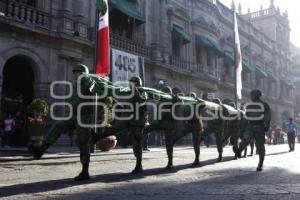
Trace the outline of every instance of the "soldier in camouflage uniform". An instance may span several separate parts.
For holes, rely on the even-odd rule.
[[[221,162],[222,161],[223,145],[223,132],[224,122],[222,118],[221,117],[221,112],[223,112],[223,110],[222,109],[217,111],[217,115],[215,119],[209,120],[207,122],[207,127],[204,131],[204,136],[201,138],[204,138],[207,134],[214,133],[215,135],[217,147],[219,155],[217,161],[217,162]],[[217,104],[221,105],[221,103],[220,99],[213,99],[213,102]]]
[[[202,110],[205,106],[204,104],[197,107],[195,104],[193,107],[193,116],[190,120],[186,121],[184,132],[184,136],[185,135],[188,133],[192,133],[193,140],[193,144],[195,155],[195,159],[193,163],[193,165],[199,165],[200,163],[200,158],[199,160],[200,152],[201,135],[203,132],[203,123],[201,118],[201,114]],[[191,92],[189,96],[199,100],[196,93],[192,92]],[[187,111],[186,116],[189,116],[190,112],[189,114],[190,111]]]
[[[243,157],[246,158],[248,156],[253,156],[254,150],[254,140],[251,141],[249,147],[250,145],[250,154],[248,155],[247,156],[248,148],[247,146],[244,150],[244,154]]]
[[[132,104],[134,109],[131,113],[133,117],[127,120],[117,120],[113,122],[111,127],[105,129],[102,137],[111,135],[115,135],[122,132],[128,131],[132,137],[132,141],[133,151],[136,158],[136,165],[132,173],[134,174],[143,173],[142,160],[142,144],[143,134],[146,122],[147,112],[147,108],[145,104],[147,100],[147,94],[141,94],[137,88],[142,86],[142,81],[140,77],[132,77],[130,80],[131,89],[134,95],[129,99],[127,101]]]
[[[224,133],[223,142],[223,146],[225,146],[228,140],[229,139],[230,139],[230,143],[233,147],[233,149],[237,148],[238,146],[238,140],[241,136],[241,131],[243,127],[242,128],[243,119],[239,119],[239,116],[234,114],[231,114],[231,116],[228,112],[228,116],[230,117],[228,120],[224,120]],[[234,108],[236,108],[236,106],[234,102],[228,101],[223,101],[223,105],[224,104],[228,105]]]
[[[174,119],[172,115],[172,103],[167,103],[169,104],[162,105],[161,108],[165,112],[161,112],[158,109],[158,113],[161,113],[161,118],[154,121],[148,126],[145,129],[145,133],[149,133],[156,130],[163,130],[164,132],[165,138],[165,142],[168,158],[168,163],[166,167],[166,169],[172,169],[173,167],[173,151],[175,131],[176,125]],[[172,90],[169,86],[164,86],[161,90],[161,91],[171,95],[173,95]],[[174,98],[174,103],[177,101],[175,97]]]
[[[77,113],[77,109],[80,103],[90,101],[86,99],[82,99],[78,96],[77,89],[77,83],[78,77],[82,74],[89,74],[88,68],[84,65],[80,64],[74,67],[73,72],[76,82],[73,86],[73,93],[71,99],[71,103],[73,110],[73,115],[70,120],[62,121],[57,122],[52,126],[43,142],[42,147],[37,147],[31,146],[32,153],[35,159],[40,159],[47,149],[55,143],[62,133],[74,130],[77,137],[76,142],[79,147],[80,151],[80,159],[82,166],[82,170],[80,174],[74,178],[76,182],[77,181],[89,179],[89,171],[88,173],[90,158],[90,149],[89,142],[91,134],[91,129],[82,127],[78,124]],[[92,114],[94,110],[93,106],[83,106],[81,112],[81,116],[82,123],[87,124],[92,124],[93,120],[93,114]],[[83,95],[93,95],[90,91],[93,83],[86,78],[82,78],[81,81],[80,90]]]
[[[265,132],[269,130],[271,117],[271,113],[269,105],[260,99],[261,95],[261,91],[257,90],[252,90],[250,94],[251,94],[251,99],[253,103],[247,105],[246,110],[245,116],[247,120],[247,124],[243,139],[238,149],[235,149],[236,156],[240,158],[241,157],[241,153],[246,146],[250,143],[252,139],[255,139],[256,146],[259,156],[259,162],[256,170],[258,171],[262,171],[265,154],[265,145],[264,147],[265,139]]]

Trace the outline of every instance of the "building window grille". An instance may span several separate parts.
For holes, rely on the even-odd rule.
[[[181,51],[182,43],[180,39],[172,39],[172,52],[173,56],[180,58],[181,56]]]

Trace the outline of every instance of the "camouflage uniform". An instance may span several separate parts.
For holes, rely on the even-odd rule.
[[[232,114],[230,115],[227,111],[226,114],[231,118],[232,116],[232,119],[224,120],[224,132],[223,145],[224,147],[227,143],[229,138],[230,139],[230,143],[233,147],[233,149],[237,148],[238,146],[238,140],[241,136],[241,132],[243,124],[243,120],[238,118],[239,117],[234,114]],[[235,104],[236,103],[230,102],[226,103],[226,104],[234,108],[236,107]],[[224,104],[224,101],[223,102]]]
[[[168,157],[168,163],[166,168],[169,169],[173,168],[173,152],[174,140],[176,124],[173,118],[172,113],[172,106],[173,104],[167,104],[160,107],[164,110],[169,110],[169,112],[162,112],[161,114],[161,118],[160,120],[156,120],[150,123],[150,125],[145,128],[145,133],[149,133],[153,131],[159,130],[163,130],[165,137],[165,141],[166,149]],[[162,88],[162,91],[171,95],[172,95],[172,90],[170,87],[166,86]],[[176,102],[176,99],[174,99],[174,103]]]
[[[80,103],[91,101],[84,99],[80,99],[77,93],[77,82],[73,87],[73,93],[70,102],[72,106],[73,110],[73,115],[71,119],[64,121],[59,121],[53,124],[43,142],[42,146],[38,148],[36,147],[31,147],[33,151],[35,160],[41,158],[45,151],[56,142],[62,133],[71,131],[75,130],[76,138],[76,142],[80,150],[80,159],[82,166],[82,170],[80,174],[74,180],[82,180],[89,179],[89,175],[88,171],[90,159],[90,148],[89,143],[91,135],[91,128],[86,128],[79,126],[77,116],[77,109]],[[94,106],[83,106],[81,112],[81,120],[83,124],[93,124],[93,116]],[[83,77],[81,81],[81,90],[82,94],[87,95],[91,95],[89,88],[91,87],[92,83],[87,77]],[[87,67],[83,65],[79,65],[74,68],[73,72],[85,73],[88,74]]]
[[[255,140],[257,151],[259,155],[259,161],[257,169],[257,171],[261,171],[262,170],[265,154],[265,132],[270,128],[271,113],[269,105],[261,100],[260,101],[261,92],[258,90],[252,90],[251,93],[252,99],[255,103],[259,103],[263,106],[263,110],[261,112],[255,111],[257,112],[250,111],[253,110],[257,110],[261,108],[259,105],[253,104],[248,105],[246,109],[246,117],[248,117],[247,122],[245,133],[244,133],[242,142],[240,143],[240,147],[236,150],[236,154],[239,158],[241,157],[241,153],[254,138]],[[263,119],[259,119],[258,118],[263,115]],[[257,118],[257,119],[253,119],[253,118]],[[251,117],[252,119],[248,118]]]
[[[141,81],[139,77],[133,77],[129,80],[132,82],[135,82],[137,78],[139,83],[133,88],[132,89],[134,94],[133,97],[128,101],[132,104],[134,108],[133,113],[129,113],[134,115],[132,115],[133,119],[119,121],[115,121],[113,122],[111,127],[106,128],[102,136],[103,137],[111,135],[115,135],[121,132],[125,132],[127,131],[131,134],[132,138],[132,141],[133,151],[136,158],[136,164],[135,169],[131,172],[134,174],[143,172],[142,163],[142,144],[143,134],[146,122],[147,107],[146,107],[145,103],[147,100],[147,95],[145,94],[141,94],[136,87],[142,86],[141,85]]]
[[[201,117],[201,112],[204,107],[199,107],[198,106],[199,110],[196,110],[196,105],[195,105],[191,108],[195,109],[193,111],[193,115],[192,119],[188,120],[185,125],[184,134],[191,133],[192,133],[193,141],[193,146],[195,154],[195,159],[193,163],[193,165],[197,165],[200,164],[200,160],[199,158],[200,154],[200,150],[201,136],[203,132],[203,123],[201,118],[197,118],[200,117]],[[197,98],[196,95],[197,94],[191,94],[190,96]],[[185,112],[186,116],[189,116],[189,111]]]
[[[216,119],[214,119],[207,121],[207,127],[204,131],[204,136],[211,133],[214,133],[215,135],[216,140],[217,148],[219,155],[217,160],[218,162],[222,161],[223,145],[223,132],[224,122],[222,118],[221,117],[221,112],[223,112],[223,110],[218,110],[217,112],[218,115]],[[221,103],[219,99],[214,99],[213,102],[219,104]]]

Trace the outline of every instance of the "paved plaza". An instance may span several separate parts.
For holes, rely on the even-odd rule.
[[[249,200],[256,199],[300,199],[300,149],[296,147],[296,151],[289,153],[287,145],[278,145],[274,146],[267,146],[267,155],[265,161],[264,172],[255,172],[258,156],[250,157],[238,160],[233,160],[233,154],[230,147],[224,148],[224,161],[220,163],[215,163],[217,156],[217,150],[213,147],[201,147],[201,165],[193,168],[191,164],[194,158],[193,148],[189,147],[176,147],[174,153],[174,170],[164,170],[167,160],[165,149],[159,147],[151,148],[151,152],[145,152],[143,158],[145,171],[143,175],[133,175],[128,173],[133,169],[135,162],[131,149],[115,149],[110,152],[95,152],[91,158],[90,170],[91,180],[82,182],[74,182],[73,177],[77,175],[80,169],[79,155],[77,149],[53,149],[40,160],[32,160],[23,152],[19,150],[0,150],[0,199],[85,199],[126,199],[130,200],[141,199],[157,200],[164,199],[180,200],[185,199],[208,199],[212,200],[225,199],[245,199]]]

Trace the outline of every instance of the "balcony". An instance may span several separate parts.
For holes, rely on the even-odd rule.
[[[42,28],[49,29],[49,14],[38,9],[23,3],[17,2],[14,0],[0,0],[0,18],[2,17],[20,24],[20,25],[31,26],[41,27]]]
[[[110,43],[112,48],[121,49],[119,50],[124,50],[130,53],[137,54],[137,55],[142,56],[146,58],[150,58],[150,47],[146,46],[145,43],[133,40],[123,37],[116,35],[111,32],[110,35]]]
[[[196,72],[195,64],[194,63],[183,60],[177,57],[171,56],[170,59],[170,64],[174,67],[180,70],[185,71],[190,73],[191,72]]]

